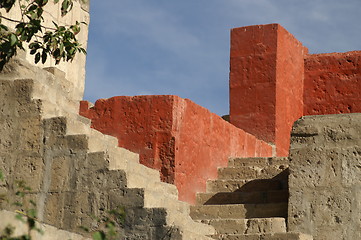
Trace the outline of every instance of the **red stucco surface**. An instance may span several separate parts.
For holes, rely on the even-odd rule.
[[[275,114],[276,118],[275,137],[275,145],[278,147],[276,151],[278,156],[288,156],[290,140],[290,134],[293,123],[303,115],[303,101],[304,57],[308,50],[291,34],[282,27],[278,25],[277,38],[277,48],[276,71],[276,78],[274,79],[276,83],[276,105]]]
[[[274,24],[263,26],[252,26],[232,29],[231,36],[230,69],[230,122],[236,126],[268,142],[275,142],[275,132],[276,120],[275,116],[276,102],[276,82],[277,32],[278,25]]]
[[[304,115],[338,114],[343,113],[350,113],[361,112],[361,51],[352,51],[354,52],[324,54],[310,55],[305,58],[305,73],[304,96]]]
[[[303,108],[303,92],[304,56],[307,52],[306,48],[288,32],[284,28],[277,24],[270,24],[268,25],[258,25],[233,29],[231,33],[230,76],[230,120],[232,124],[250,133],[267,142],[275,143],[277,147],[277,155],[284,156],[288,154],[290,130],[294,121],[302,116]]]
[[[215,114],[189,100],[180,98],[176,96],[138,96],[134,97],[118,97],[98,100],[93,107],[89,108],[88,102],[82,101],[80,114],[92,119],[92,127],[106,134],[116,136],[119,140],[119,146],[123,147],[140,154],[140,162],[149,167],[160,170],[162,180],[176,185],[179,191],[179,199],[192,203],[195,203],[195,193],[205,191],[205,184],[208,179],[213,179],[217,177],[217,167],[226,166],[230,156],[272,156],[272,150],[271,146],[227,122]]]

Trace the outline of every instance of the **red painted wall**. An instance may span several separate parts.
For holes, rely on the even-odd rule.
[[[354,52],[321,54],[313,55],[308,55],[305,60],[304,108],[304,115],[338,114],[343,113],[350,113],[361,112],[361,51],[352,51]]]
[[[231,29],[231,36],[230,63],[230,78],[229,82],[230,92],[230,122],[236,126],[254,135],[267,142],[275,143],[275,131],[276,119],[275,115],[276,103],[276,84],[275,80],[276,76],[277,40],[277,24],[253,26]]]
[[[303,101],[304,57],[308,50],[291,34],[278,24],[277,44],[276,75],[275,79],[276,83],[276,115],[275,144],[277,147],[277,156],[288,156],[290,141],[290,134],[293,123],[303,115]]]
[[[289,136],[293,122],[303,115],[303,76],[304,56],[308,50],[296,39],[282,27],[277,24],[270,24],[268,25],[258,25],[232,29],[231,33],[230,76],[230,119],[231,123],[265,141],[276,144],[278,156],[288,156]]]
[[[113,97],[113,98],[97,100],[93,108],[89,108],[89,103],[85,101],[81,102],[80,114],[91,119],[93,128],[103,133],[117,137],[120,146],[140,154],[140,163],[146,166],[159,170],[163,181],[173,183],[174,179],[174,151],[173,120],[174,122],[172,110],[176,96],[134,96],[136,97],[123,96]]]
[[[98,100],[93,108],[89,108],[88,102],[82,102],[80,114],[92,119],[92,127],[106,134],[116,136],[119,140],[119,146],[123,147],[140,154],[141,163],[149,167],[160,170],[163,181],[175,184],[179,191],[179,199],[191,203],[195,203],[195,193],[205,191],[205,184],[208,179],[213,179],[217,177],[217,167],[227,166],[229,156],[272,156],[272,150],[271,146],[227,122],[215,114],[189,100],[180,98],[176,96],[138,96],[134,97],[118,97]]]
[[[181,200],[189,201],[193,203],[195,199],[195,193],[205,191],[205,184],[208,179],[213,179],[217,178],[217,168],[223,166],[227,166],[229,157],[234,156],[244,157],[257,156],[272,156],[272,147],[261,141],[230,124],[217,115],[187,99],[180,99],[178,105],[174,110],[179,113],[176,127],[177,131],[175,137],[176,141],[175,168],[175,183],[178,188]]]

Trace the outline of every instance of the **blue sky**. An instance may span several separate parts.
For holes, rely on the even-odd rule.
[[[91,0],[91,18],[88,47],[86,85],[84,99],[94,102],[100,98],[108,98],[113,96],[154,95],[177,95],[184,98],[188,98],[211,111],[220,115],[229,114],[228,95],[229,53],[229,33],[231,28],[260,24],[279,23],[310,49],[310,53],[339,52],[354,50],[361,50],[361,0],[231,0],[183,0],[179,1],[165,0]]]

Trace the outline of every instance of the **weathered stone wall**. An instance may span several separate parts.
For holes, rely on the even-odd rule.
[[[348,240],[361,239],[360,224],[361,214],[360,210],[361,206],[361,125],[361,114],[350,114],[315,116],[303,117],[294,124],[291,137],[289,189],[290,193],[289,204],[288,226],[290,231],[297,231],[312,235],[317,240],[336,240],[343,239]]]
[[[123,147],[140,154],[141,163],[149,167],[160,170],[162,180],[176,185],[179,192],[179,200],[195,203],[195,193],[205,191],[206,180],[217,178],[217,167],[226,166],[230,156],[250,157],[255,156],[272,156],[272,147],[264,142],[230,124],[215,114],[189,100],[174,96],[145,96],[127,97],[123,96],[106,99],[101,99],[96,102],[94,107],[89,108],[89,102],[82,102],[80,113],[92,120],[92,127],[106,134],[116,136],[119,140],[119,146]]]
[[[4,175],[5,181],[0,184],[0,194],[6,196],[6,201],[0,201],[0,208],[12,211],[19,209],[12,203],[24,200],[25,204],[22,209],[30,207],[29,200],[33,200],[36,204],[36,209],[39,221],[73,232],[83,233],[79,227],[84,226],[92,228],[97,227],[98,223],[92,216],[102,216],[107,211],[123,207],[126,213],[125,222],[122,227],[124,236],[135,239],[159,239],[163,237],[179,235],[177,227],[167,225],[167,211],[162,208],[144,208],[145,196],[144,189],[127,187],[127,178],[123,170],[109,170],[110,155],[105,152],[90,151],[89,136],[84,134],[72,135],[67,134],[70,119],[65,117],[41,118],[47,115],[44,111],[45,100],[32,99],[36,84],[34,80],[0,80],[0,121],[1,125],[0,132],[0,170]],[[15,196],[17,181],[24,181],[31,189],[24,199]],[[120,159],[112,159],[119,162],[128,160]],[[43,71],[46,76],[47,71]]]
[[[74,6],[71,12],[70,12],[64,17],[61,16],[61,1],[57,4],[53,4],[53,0],[49,0],[44,12],[44,25],[50,27],[54,27],[53,21],[61,25],[68,25],[75,24],[76,21],[89,24],[90,20],[89,13],[89,0],[78,0],[74,1]],[[65,73],[67,79],[69,79],[73,84],[73,90],[75,93],[75,99],[82,100],[84,91],[85,81],[85,70],[86,56],[83,54],[78,54],[72,62],[62,62],[56,66],[54,60],[48,57],[48,61],[44,64],[39,63],[38,66],[43,67],[56,67]],[[85,49],[87,48],[88,32],[88,25],[81,24],[81,32],[77,36],[79,41]],[[9,13],[2,11],[0,12],[5,16],[14,19],[20,19],[20,9],[17,0],[15,5]],[[30,54],[29,50],[26,54],[26,58],[29,62],[34,64],[34,56]],[[3,19],[3,23],[11,27],[15,27],[15,23]]]

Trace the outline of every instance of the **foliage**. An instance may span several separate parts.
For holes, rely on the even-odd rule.
[[[21,222],[26,224],[28,231],[27,233],[20,236],[14,237],[12,236],[15,230],[15,227],[10,225],[6,226],[4,230],[0,234],[0,240],[31,240],[31,232],[36,231],[42,234],[42,231],[36,225],[36,219],[37,217],[35,208],[37,204],[33,201],[29,199],[29,202],[32,207],[28,209],[22,210],[25,205],[25,195],[32,189],[26,185],[22,180],[17,183],[17,190],[15,194],[20,200],[15,202],[13,204],[21,209],[16,211],[17,215],[15,217]],[[1,175],[2,179],[3,179],[2,173]]]
[[[99,226],[96,231],[93,232],[92,235],[93,240],[115,240],[120,238],[121,234],[118,230],[120,225],[121,227],[124,223],[125,217],[125,209],[122,207],[117,207],[119,208],[108,211],[106,215],[101,218],[95,218]],[[90,232],[89,228],[84,227],[80,227],[87,232]]]
[[[54,22],[52,27],[42,25],[44,21],[43,15],[45,6],[49,3],[49,0],[0,0],[0,10],[5,9],[8,13],[12,8],[19,7],[21,14],[21,19],[13,19],[0,15],[0,72],[4,66],[12,57],[16,55],[18,49],[25,50],[24,45],[27,44],[30,50],[30,54],[34,55],[35,64],[41,61],[44,64],[49,56],[55,59],[57,65],[61,60],[66,61],[72,61],[78,51],[85,54],[87,53],[78,41],[76,36],[81,31],[81,24],[86,24],[76,21],[74,25],[65,26],[59,25]],[[60,3],[59,0],[53,0],[54,4],[61,4],[61,16],[67,15],[72,9],[73,5],[73,0],[64,0]],[[11,30],[4,22],[14,22],[16,25],[14,30]]]
[[[17,181],[17,190],[15,194],[20,201],[15,201],[13,204],[19,208],[16,212],[17,213],[15,217],[21,222],[26,224],[28,231],[26,234],[17,237],[13,237],[14,232],[16,228],[10,225],[6,226],[0,233],[0,240],[32,240],[31,233],[32,231],[36,231],[43,235],[42,230],[36,226],[37,214],[35,209],[36,207],[36,203],[30,199],[28,202],[32,208],[26,208],[25,205],[27,205],[25,199],[26,194],[30,193],[31,188],[27,186],[24,181]],[[121,235],[118,230],[120,225],[121,227],[124,223],[125,217],[125,211],[124,207],[119,207],[116,209],[108,211],[106,215],[100,218],[95,218],[99,226],[92,234],[93,240],[113,240],[120,239]],[[0,169],[0,183],[4,181],[4,175]],[[81,228],[87,232],[90,232],[89,228],[82,226]]]

